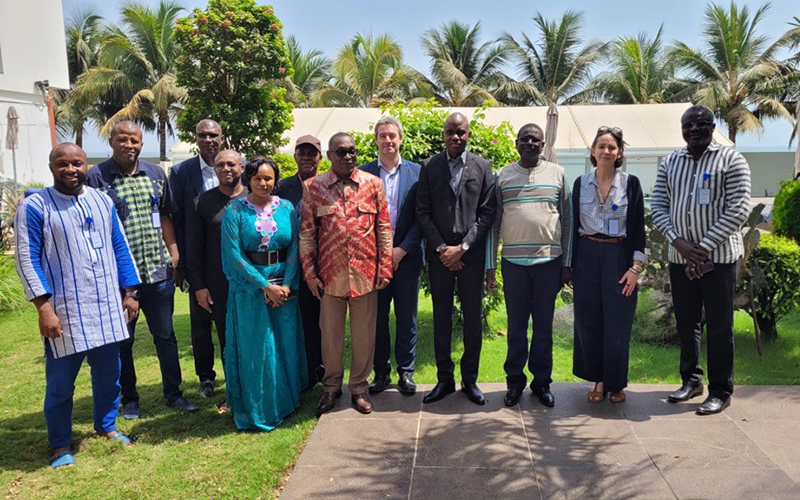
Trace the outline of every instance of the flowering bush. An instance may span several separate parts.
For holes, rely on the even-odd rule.
[[[188,90],[188,102],[178,122],[181,140],[193,142],[195,126],[201,119],[212,118],[219,122],[226,137],[226,145],[246,155],[271,154],[283,143],[281,136],[292,124],[292,106],[285,98],[286,90],[277,86],[274,81],[292,75],[287,48],[281,32],[282,27],[271,6],[259,6],[252,0],[209,0],[206,10],[194,9],[190,17],[177,20],[176,39],[183,52],[176,62],[178,83]]]

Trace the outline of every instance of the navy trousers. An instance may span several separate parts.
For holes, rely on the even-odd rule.
[[[48,436],[51,447],[55,449],[70,446],[72,434],[72,416],[75,381],[84,359],[88,361],[91,371],[95,432],[106,434],[115,430],[120,398],[120,385],[119,381],[120,369],[119,343],[109,344],[86,351],[55,359],[48,343],[45,343],[45,360],[46,392],[44,402],[44,413],[47,424]]]
[[[580,378],[594,382],[603,382],[605,390],[613,393],[622,391],[627,385],[631,332],[636,308],[638,288],[629,296],[622,295],[623,284],[618,283],[630,266],[624,242],[610,243],[600,243],[581,237],[579,254],[573,265],[574,307],[574,334],[573,373]]]
[[[182,395],[180,387],[182,381],[177,341],[173,328],[172,318],[174,310],[174,295],[175,287],[172,278],[155,283],[141,285],[139,304],[153,338],[161,370],[163,393],[168,403],[173,402]],[[136,376],[132,350],[137,319],[128,324],[130,338],[120,344],[121,371],[120,378],[122,389],[122,404],[139,400],[139,395],[136,389]]]
[[[390,306],[393,300],[396,320],[395,329],[395,358],[398,375],[414,371],[416,355],[417,329],[417,315],[421,268],[417,265],[401,261],[388,286],[379,292],[378,302],[375,355],[374,366],[375,374],[388,375],[391,371],[390,355],[391,349],[390,326]]]
[[[528,266],[518,265],[503,259],[501,263],[508,327],[507,340],[508,350],[504,366],[507,380],[507,387],[523,389],[526,385],[527,379],[523,370],[526,362],[533,377],[532,386],[548,388],[552,381],[553,351],[552,331],[556,297],[561,287],[562,258],[559,257],[546,263]],[[528,347],[528,324],[532,317],[533,327],[529,351]]]
[[[714,264],[713,271],[696,280],[689,280],[685,273],[685,264],[670,264],[670,277],[677,328],[681,345],[680,370],[683,384],[687,385],[698,386],[703,384],[703,371],[699,363],[701,344],[701,321],[702,309],[705,308],[706,318],[709,395],[726,400],[733,392],[734,352],[733,321],[733,305],[739,266],[739,262],[732,264]]]

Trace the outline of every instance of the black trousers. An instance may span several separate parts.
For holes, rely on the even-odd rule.
[[[375,374],[388,375],[391,371],[390,305],[394,301],[395,321],[395,346],[394,351],[398,375],[408,372],[413,373],[416,359],[417,327],[417,314],[421,267],[416,263],[410,264],[401,260],[400,266],[394,271],[392,279],[387,287],[379,291],[378,303],[374,365]]]
[[[441,263],[438,254],[429,254],[429,273],[434,321],[434,347],[437,366],[437,378],[439,382],[454,382],[454,364],[451,356],[452,320],[456,283],[463,316],[463,336],[464,352],[460,362],[462,383],[476,383],[478,374],[482,341],[482,299],[484,268],[484,257],[471,259],[460,271],[452,272]]]
[[[215,349],[212,337],[212,323],[216,326],[220,347],[221,360],[224,363],[225,334],[227,303],[227,293],[209,289],[214,302],[211,313],[200,307],[194,291],[189,290],[191,332],[195,369],[196,374],[201,382],[206,380],[215,381],[216,375],[214,368]]]
[[[309,386],[312,386],[322,379],[324,372],[322,365],[321,342],[320,315],[320,301],[310,291],[304,280],[300,280],[298,297],[304,333]]]
[[[637,303],[638,288],[629,296],[623,295],[620,280],[630,266],[624,242],[610,243],[600,243],[581,237],[580,250],[573,264],[574,308],[574,331],[573,374],[585,380],[604,383],[604,389],[610,392],[620,392],[627,386],[631,332]]]
[[[552,336],[555,301],[561,286],[562,259],[559,257],[548,262],[529,266],[518,265],[504,259],[501,262],[508,326],[507,344],[508,350],[504,368],[507,380],[507,387],[523,389],[526,385],[527,381],[524,369],[526,362],[533,377],[532,386],[548,388],[552,381],[553,351],[553,340]],[[531,317],[533,324],[530,351],[528,347],[528,327]]]
[[[689,280],[685,274],[685,264],[670,264],[670,277],[677,328],[681,345],[680,370],[683,384],[695,386],[703,385],[703,371],[699,363],[701,344],[701,319],[703,307],[705,310],[707,339],[708,394],[726,400],[733,392],[734,339],[733,334],[733,303],[739,266],[739,262],[731,264],[714,264],[714,270],[695,280]]]

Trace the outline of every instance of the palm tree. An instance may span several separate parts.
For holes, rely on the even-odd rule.
[[[507,61],[507,51],[504,46],[495,42],[480,43],[481,22],[476,23],[471,29],[468,24],[452,21],[438,28],[430,29],[422,35],[422,45],[426,53],[431,59],[431,72],[435,85],[438,101],[445,106],[478,106],[487,100],[499,100],[493,93],[508,79],[502,72],[502,67]]]
[[[312,49],[304,52],[295,36],[289,36],[286,40],[288,49],[289,59],[294,70],[293,76],[287,79],[288,97],[296,107],[306,107],[312,94],[330,78],[332,63],[330,59],[324,56],[323,52],[316,49]]]
[[[635,37],[627,36],[621,37],[614,41],[609,52],[611,66],[610,70],[602,73],[595,78],[585,93],[587,96],[593,94],[603,101],[618,104],[643,104],[668,102],[677,91],[679,86],[674,78],[675,70],[675,63],[671,53],[663,49],[662,40],[663,26],[662,24],[654,38],[649,38],[645,32],[641,32]]]
[[[174,69],[174,62],[178,55],[173,33],[175,22],[180,12],[184,9],[173,0],[161,0],[155,11],[146,6],[133,2],[123,4],[120,25],[110,28],[100,47],[97,66],[80,77],[74,90],[80,102],[94,102],[98,100],[113,103],[124,103],[100,129],[101,135],[107,135],[112,124],[120,120],[136,120],[146,130],[158,130],[161,161],[166,160],[166,133],[173,134],[172,122],[180,111],[186,96],[185,90],[177,85]]]
[[[333,64],[331,80],[321,85],[312,95],[312,101],[315,106],[366,107],[378,107],[383,104],[420,97],[429,97],[432,93],[430,87],[419,72],[403,64],[401,46],[394,38],[386,34],[376,36],[358,34],[347,44],[341,48]]]
[[[583,13],[569,10],[557,21],[548,21],[538,12],[533,19],[541,36],[537,43],[523,33],[519,42],[509,33],[504,33],[502,39],[510,51],[510,55],[524,81],[509,85],[510,94],[516,95],[519,104],[547,105],[554,103],[575,101],[577,92],[581,92],[588,81],[591,67],[606,53],[609,44],[597,41],[591,41],[582,46]]]
[[[77,12],[67,20],[65,28],[69,81],[71,88],[75,85],[80,76],[86,73],[97,64],[97,55],[103,36],[103,18],[90,7]],[[85,123],[90,120],[97,121],[102,118],[99,108],[95,106],[78,105],[75,101],[69,99],[70,91],[58,90],[55,95],[56,105],[56,121],[59,134],[62,138],[75,136],[75,143],[81,147]]]
[[[791,120],[790,113],[781,101],[781,95],[785,90],[784,83],[794,70],[775,60],[776,51],[788,43],[785,35],[769,46],[767,36],[757,34],[756,28],[768,10],[769,4],[761,6],[751,18],[748,5],[738,6],[732,1],[727,9],[712,3],[706,7],[703,31],[706,46],[700,50],[691,48],[683,42],[675,42],[673,52],[679,65],[687,71],[688,76],[686,80],[694,101],[712,109],[718,119],[726,123],[730,140],[735,143],[737,135],[741,132],[761,132],[763,128],[761,119],[767,117],[780,117]]]

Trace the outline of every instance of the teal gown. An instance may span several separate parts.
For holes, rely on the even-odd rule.
[[[232,411],[237,428],[271,430],[277,426],[300,405],[299,394],[308,382],[301,318],[296,298],[289,299],[283,306],[276,308],[265,304],[264,293],[259,287],[268,286],[268,280],[283,277],[283,282],[296,295],[299,283],[298,239],[299,225],[297,213],[290,202],[274,197],[270,207],[259,214],[244,198],[232,202],[226,210],[222,223],[222,240],[221,245],[223,270],[229,282],[229,292],[226,317],[227,339],[224,355],[228,406]],[[246,252],[286,250],[286,262],[267,266],[251,264]]]

